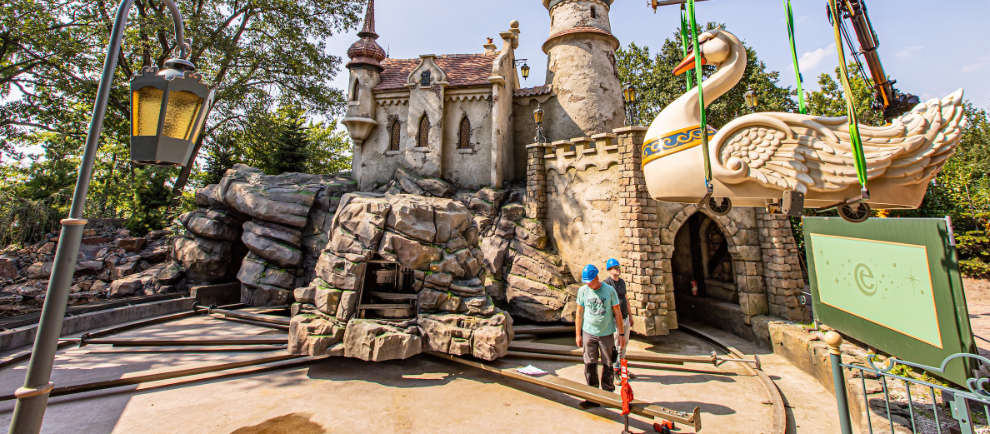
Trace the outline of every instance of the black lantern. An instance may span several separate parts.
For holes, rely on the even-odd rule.
[[[541,103],[533,113],[533,118],[536,125],[536,135],[534,139],[538,143],[545,143],[547,140],[544,129],[543,125],[544,117],[544,112]]]
[[[622,91],[626,109],[626,121],[627,125],[633,124],[636,116],[635,107],[637,100],[637,89],[632,83],[628,83],[623,86]]]
[[[524,80],[528,78],[530,74],[531,68],[527,63],[528,59],[515,59],[515,65],[522,63],[520,70],[522,76]]]
[[[188,163],[193,147],[204,126],[206,114],[213,100],[213,92],[196,72],[193,64],[183,59],[171,59],[165,62],[166,69],[159,71],[154,67],[146,67],[131,82],[132,133],[131,138],[131,160],[139,164],[168,165],[182,166]]]
[[[745,104],[751,111],[755,111],[758,105],[758,95],[754,90],[750,88],[744,94],[744,98]]]

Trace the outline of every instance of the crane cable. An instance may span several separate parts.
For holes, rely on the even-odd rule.
[[[685,7],[685,4],[681,3],[681,8],[680,21],[681,25],[680,29],[682,46],[682,56],[687,57],[689,52],[688,41],[688,24]],[[685,74],[686,84],[686,90],[689,91],[694,87],[693,78],[690,74]]]
[[[849,81],[842,36],[840,32],[840,20],[839,11],[836,5],[836,0],[828,0],[834,33],[835,43],[839,61],[840,77],[843,87],[847,108],[851,146],[858,179],[862,189],[863,199],[867,199],[869,195],[867,185],[866,161],[858,125],[858,120],[853,93]]]
[[[802,114],[807,114],[808,112],[806,105],[804,92],[803,91],[803,76],[800,71],[796,48],[794,33],[794,18],[790,0],[784,0],[784,4],[787,18],[787,26],[793,65],[796,77],[798,99],[799,105],[799,112]]]
[[[697,88],[699,101],[701,145],[704,159],[704,169],[706,189],[710,197],[713,190],[712,182],[712,172],[709,151],[708,133],[706,111],[702,86],[703,78],[702,59],[703,55],[700,50],[699,36],[695,14],[695,0],[687,0],[687,11],[690,19],[693,47],[695,55],[695,65],[696,79],[698,84]]]

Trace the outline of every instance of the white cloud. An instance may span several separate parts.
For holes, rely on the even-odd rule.
[[[803,53],[801,55],[799,59],[799,66],[802,71],[809,71],[814,70],[825,60],[827,56],[835,54],[835,44],[834,43],[825,47],[819,48],[815,50]]]
[[[920,53],[920,51],[925,47],[922,45],[911,45],[904,48],[897,52],[895,56],[899,58],[910,58],[915,56]]]
[[[986,66],[990,65],[990,58],[984,57],[978,60],[975,60],[966,64],[961,68],[961,72],[966,73],[970,73],[978,71],[985,68]]]

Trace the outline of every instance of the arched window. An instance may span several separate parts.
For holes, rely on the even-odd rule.
[[[597,12],[596,7],[592,6],[591,9],[591,17],[593,18],[597,18]]]
[[[358,79],[355,79],[353,85],[351,93],[351,101],[358,101],[359,96],[360,84]]]
[[[419,123],[419,127],[417,137],[417,147],[425,147],[429,146],[429,139],[430,125],[428,117],[426,114],[423,114],[421,118]]]
[[[394,119],[391,124],[389,131],[390,138],[389,139],[389,151],[400,151],[401,127],[400,123],[398,119]]]
[[[471,128],[469,120],[467,116],[468,115],[464,115],[461,121],[459,126],[458,141],[458,149],[471,149],[471,144],[470,140],[471,138]]]
[[[427,70],[426,70],[421,73],[420,81],[420,85],[423,86],[430,86],[432,80],[431,75],[431,71]]]

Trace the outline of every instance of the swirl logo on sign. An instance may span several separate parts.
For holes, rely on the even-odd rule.
[[[875,294],[878,286],[874,278],[874,275],[871,269],[865,263],[858,263],[854,269],[854,280],[857,286],[862,293],[868,296],[871,296]]]

